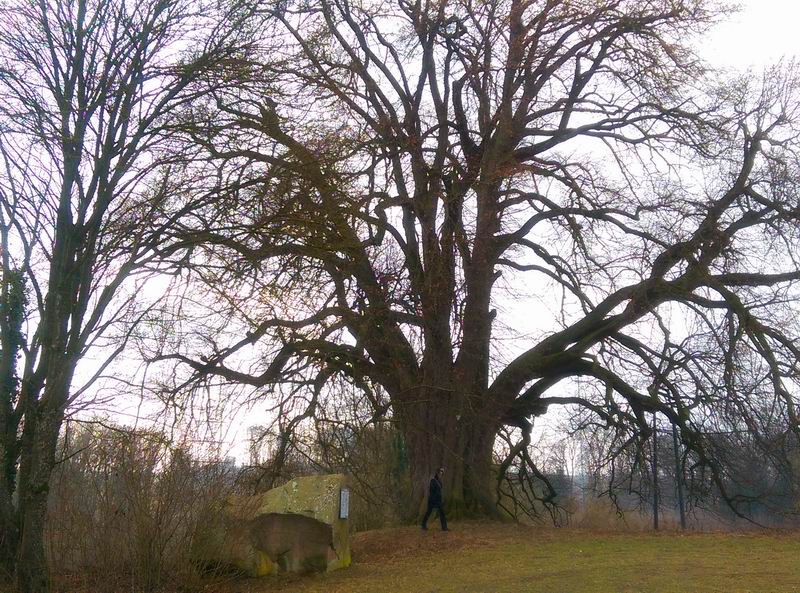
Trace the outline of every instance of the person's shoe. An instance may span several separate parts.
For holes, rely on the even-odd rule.
[[[448,528],[443,528],[442,531],[450,531],[450,529]]]
[[[426,530],[428,529],[425,525],[421,525],[421,530]]]

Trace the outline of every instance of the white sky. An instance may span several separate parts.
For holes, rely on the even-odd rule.
[[[800,3],[796,0],[748,0],[740,3],[742,10],[714,29],[704,40],[700,47],[700,54],[713,65],[724,68],[746,69],[752,67],[759,68],[775,62],[783,56],[789,57],[800,54]]]
[[[738,3],[740,10],[713,29],[698,42],[697,51],[712,67],[731,72],[751,70],[758,72],[784,58],[789,59],[800,54],[800,0],[749,0]],[[560,308],[558,299],[537,298],[529,297],[497,305],[503,310],[497,319],[513,326],[515,338],[503,345],[509,356],[516,356],[526,349],[523,336],[519,342],[517,336],[538,335],[551,328],[553,311],[549,310],[540,315],[529,313],[542,308]],[[564,408],[554,407],[544,416],[536,419],[532,439],[534,443],[544,435],[555,436]],[[512,289],[525,280],[525,274],[513,274],[507,270],[503,274],[513,278],[510,282]],[[555,389],[553,395],[565,395]],[[566,383],[562,388],[571,389]]]
[[[759,70],[782,59],[800,55],[800,0],[748,0],[740,3],[741,10],[703,37],[698,48],[700,55],[714,67],[741,71],[749,69]],[[230,452],[240,462],[247,462],[247,431],[250,426],[263,423],[266,419],[265,405],[242,410],[229,418],[231,423],[223,438],[230,443]],[[111,404],[115,411],[105,409],[123,423],[130,423],[133,416],[140,412],[135,406],[123,412],[123,404],[117,400]],[[547,420],[538,426],[546,430]]]

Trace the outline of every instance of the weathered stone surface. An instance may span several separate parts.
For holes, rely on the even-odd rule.
[[[195,535],[194,554],[202,563],[234,566],[253,576],[261,576],[277,572],[296,572],[332,570],[350,565],[349,527],[347,519],[339,519],[339,499],[341,489],[346,487],[346,479],[342,474],[301,477],[260,495],[231,497],[213,520],[202,526]]]

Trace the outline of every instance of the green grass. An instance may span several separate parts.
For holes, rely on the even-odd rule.
[[[353,541],[354,565],[348,569],[316,576],[295,576],[228,582],[220,591],[242,593],[433,593],[621,593],[627,592],[668,593],[684,592],[765,593],[800,592],[800,536],[766,532],[745,534],[603,533],[489,523],[468,522],[454,525],[450,533],[404,528],[358,534]]]

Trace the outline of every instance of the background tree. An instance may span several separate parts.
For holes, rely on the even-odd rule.
[[[210,294],[225,293],[212,305],[224,318],[218,335],[154,356],[187,364],[181,387],[196,379],[244,384],[278,397],[281,413],[312,417],[328,379],[337,374],[369,393],[377,419],[388,414],[403,434],[412,474],[412,511],[418,508],[430,472],[446,465],[446,506],[456,513],[494,513],[492,451],[498,431],[509,426],[520,439],[509,454],[524,455],[533,420],[554,405],[578,406],[629,440],[649,436],[649,413],[665,416],[732,506],[739,500],[727,494],[725,457],[710,436],[722,424],[744,426],[754,434],[775,429],[788,441],[795,439],[797,250],[797,74],[793,67],[723,86],[706,72],[685,45],[719,16],[715,4],[698,0],[564,2],[542,0],[351,3],[347,0],[261,6],[266,37],[232,85],[217,88],[184,119],[191,145],[202,146],[221,200],[184,230],[202,245],[192,265]],[[502,312],[512,290],[537,296],[555,308],[529,311],[541,321],[538,334],[520,337],[511,351],[502,348],[497,329],[520,323]]]
[[[25,319],[27,300],[24,274],[10,266],[10,258],[8,252],[8,236],[3,225],[2,240],[3,274],[2,281],[2,301],[0,301],[0,407],[0,426],[3,430],[0,440],[0,469],[0,558],[4,572],[12,574],[18,531],[12,497],[16,480],[19,442],[18,436],[20,419],[16,406],[18,402],[20,385],[17,366],[22,347],[25,343],[22,327]]]
[[[4,566],[15,566],[17,587],[24,592],[45,591],[48,585],[43,538],[49,479],[54,465],[57,440],[66,411],[97,380],[120,352],[149,303],[136,299],[149,274],[179,249],[167,232],[172,222],[194,206],[178,192],[189,180],[181,168],[171,165],[164,151],[170,147],[169,116],[194,97],[188,85],[205,66],[226,58],[226,36],[209,8],[198,3],[166,0],[82,0],[51,2],[7,2],[0,13],[0,224],[2,235],[2,356],[3,383],[0,419],[0,457],[3,461],[0,503]],[[73,386],[79,362],[96,346],[104,358],[83,370],[78,388]],[[22,328],[19,323],[19,285],[24,281],[30,296],[30,312]]]

